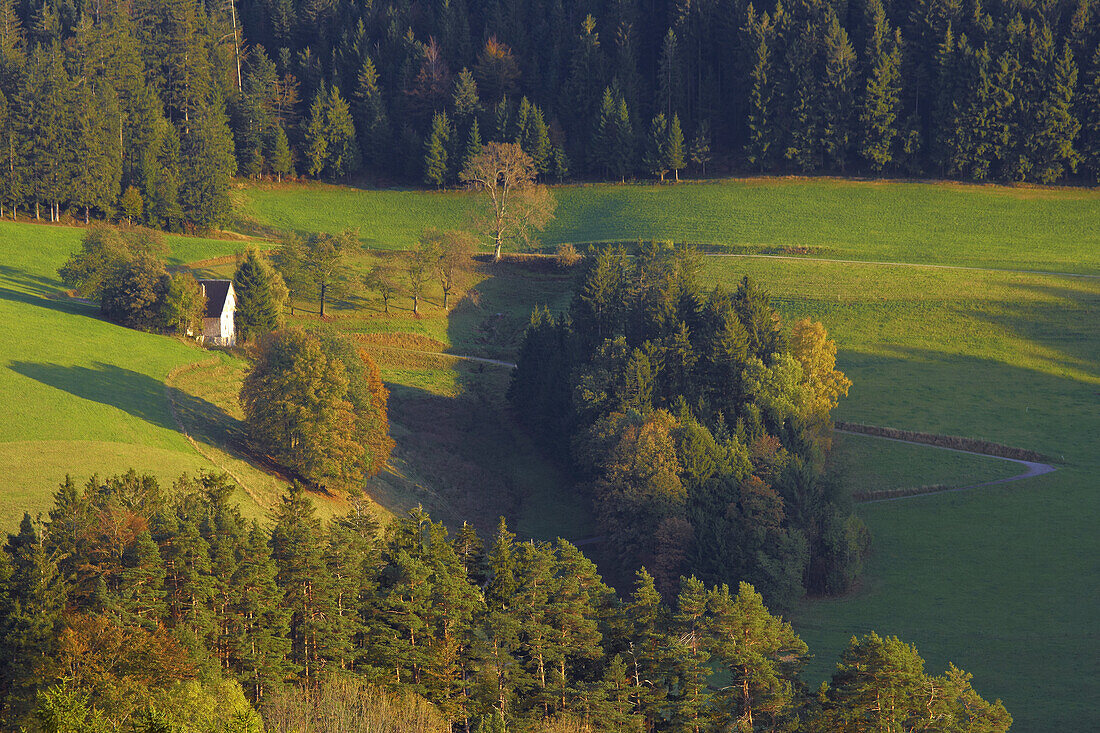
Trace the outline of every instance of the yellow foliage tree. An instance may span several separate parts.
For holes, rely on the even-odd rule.
[[[795,323],[789,341],[790,351],[802,368],[804,383],[810,392],[810,400],[807,411],[808,420],[820,433],[823,439],[828,432],[831,411],[836,407],[841,396],[847,396],[851,381],[840,371],[835,368],[837,347],[834,341],[828,339],[826,330],[822,323],[805,318]]]

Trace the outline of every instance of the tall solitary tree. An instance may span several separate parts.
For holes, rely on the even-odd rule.
[[[556,203],[548,188],[535,183],[537,172],[530,157],[516,143],[488,143],[467,165],[461,175],[461,179],[484,194],[482,210],[477,219],[478,229],[487,234],[494,249],[494,259],[499,262],[505,243],[526,243],[552,219]]]

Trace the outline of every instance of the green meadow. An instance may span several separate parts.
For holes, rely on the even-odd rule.
[[[1003,699],[1020,731],[1085,730],[1093,723],[1100,655],[1094,621],[1100,601],[1095,579],[1097,484],[1100,462],[1100,191],[782,178],[656,186],[557,186],[558,215],[543,237],[546,244],[658,238],[702,244],[738,257],[707,257],[703,277],[729,289],[745,274],[767,286],[786,321],[808,316],[823,322],[839,346],[838,364],[854,381],[837,419],[986,439],[1043,452],[1058,462],[1058,472],[1024,481],[856,507],[873,533],[873,549],[861,586],[848,597],[807,601],[794,614],[795,625],[817,656],[808,672],[813,683],[825,678],[849,636],[873,629],[914,642],[934,671],[951,661],[972,673],[982,696]],[[79,242],[81,229],[0,223],[0,397],[8,411],[0,426],[0,468],[11,478],[0,500],[0,522],[10,527],[24,509],[43,510],[62,475],[154,467],[166,477],[218,463],[245,478],[242,506],[256,516],[272,501],[280,484],[230,448],[240,418],[234,399],[244,363],[170,339],[129,331],[99,320],[91,307],[56,299],[56,268]],[[376,295],[356,288],[331,308],[332,324],[363,339],[391,390],[391,431],[397,443],[392,469],[367,484],[381,514],[421,504],[450,523],[469,517],[483,527],[503,513],[525,537],[583,539],[595,531],[583,502],[561,490],[567,478],[516,428],[502,400],[508,371],[482,364],[412,354],[407,349],[508,359],[514,356],[530,308],[539,303],[561,310],[569,301],[570,276],[484,265],[449,313],[431,289],[417,318],[402,297],[386,316]],[[310,184],[242,187],[235,192],[239,231],[259,235],[354,228],[371,249],[349,266],[356,275],[379,263],[402,265],[402,254],[426,226],[463,226],[476,203],[469,193],[365,190]],[[854,490],[970,485],[1019,472],[1007,462],[857,436],[837,435],[832,464]],[[241,241],[172,238],[174,265],[235,253]],[[172,394],[201,454],[176,429],[165,394]],[[299,303],[295,320],[315,320],[315,304]],[[226,277],[233,265],[215,263],[200,272]]]
[[[0,401],[6,413],[0,423],[0,469],[5,489],[0,495],[0,526],[10,530],[26,512],[44,512],[51,505],[53,492],[67,473],[80,483],[96,472],[102,476],[122,472],[131,467],[156,474],[169,483],[182,473],[216,469],[181,435],[168,404],[166,379],[173,370],[209,357],[203,350],[181,341],[127,329],[100,319],[96,307],[63,298],[56,270],[79,245],[83,229],[0,221]],[[239,246],[233,242],[170,236],[171,260],[178,262],[230,254]],[[204,398],[181,392],[177,400],[184,406],[203,406]],[[257,508],[242,494],[242,504],[255,515]]]
[[[736,252],[785,254],[791,252],[819,257],[1100,274],[1100,190],[919,183],[890,183],[824,179],[766,178],[663,185],[597,185],[553,187],[558,203],[557,215],[541,238],[548,244],[653,238],[727,247]],[[356,229],[367,246],[388,249],[407,249],[427,226],[447,228],[467,225],[477,201],[467,192],[372,191],[321,184],[245,186],[236,192],[238,224],[266,234],[274,230],[310,231]]]

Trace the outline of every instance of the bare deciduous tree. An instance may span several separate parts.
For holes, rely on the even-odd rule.
[[[443,309],[447,310],[451,291],[461,286],[469,275],[477,245],[475,237],[469,233],[461,230],[451,230],[443,231],[428,229],[424,235],[424,239],[431,242],[430,246],[435,256],[435,273],[443,292]]]
[[[504,244],[510,241],[527,245],[533,240],[535,232],[541,231],[552,217],[557,203],[548,188],[535,182],[537,172],[531,159],[517,143],[489,143],[467,165],[461,175],[463,181],[486,194],[486,206],[477,218],[477,228],[489,236],[494,247],[494,260],[499,262]]]

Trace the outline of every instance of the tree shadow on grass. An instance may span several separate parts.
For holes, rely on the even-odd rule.
[[[173,417],[167,400],[170,396],[178,411],[189,415],[204,415],[221,424],[236,422],[220,408],[202,399],[173,388],[167,388],[163,382],[141,373],[111,364],[95,362],[90,366],[69,366],[47,363],[16,361],[9,364],[9,369],[17,373],[80,398],[117,408],[154,426],[175,431],[179,429]]]
[[[57,292],[61,283],[55,278],[31,274],[8,265],[0,264],[0,280],[28,293],[43,296],[51,295]]]

